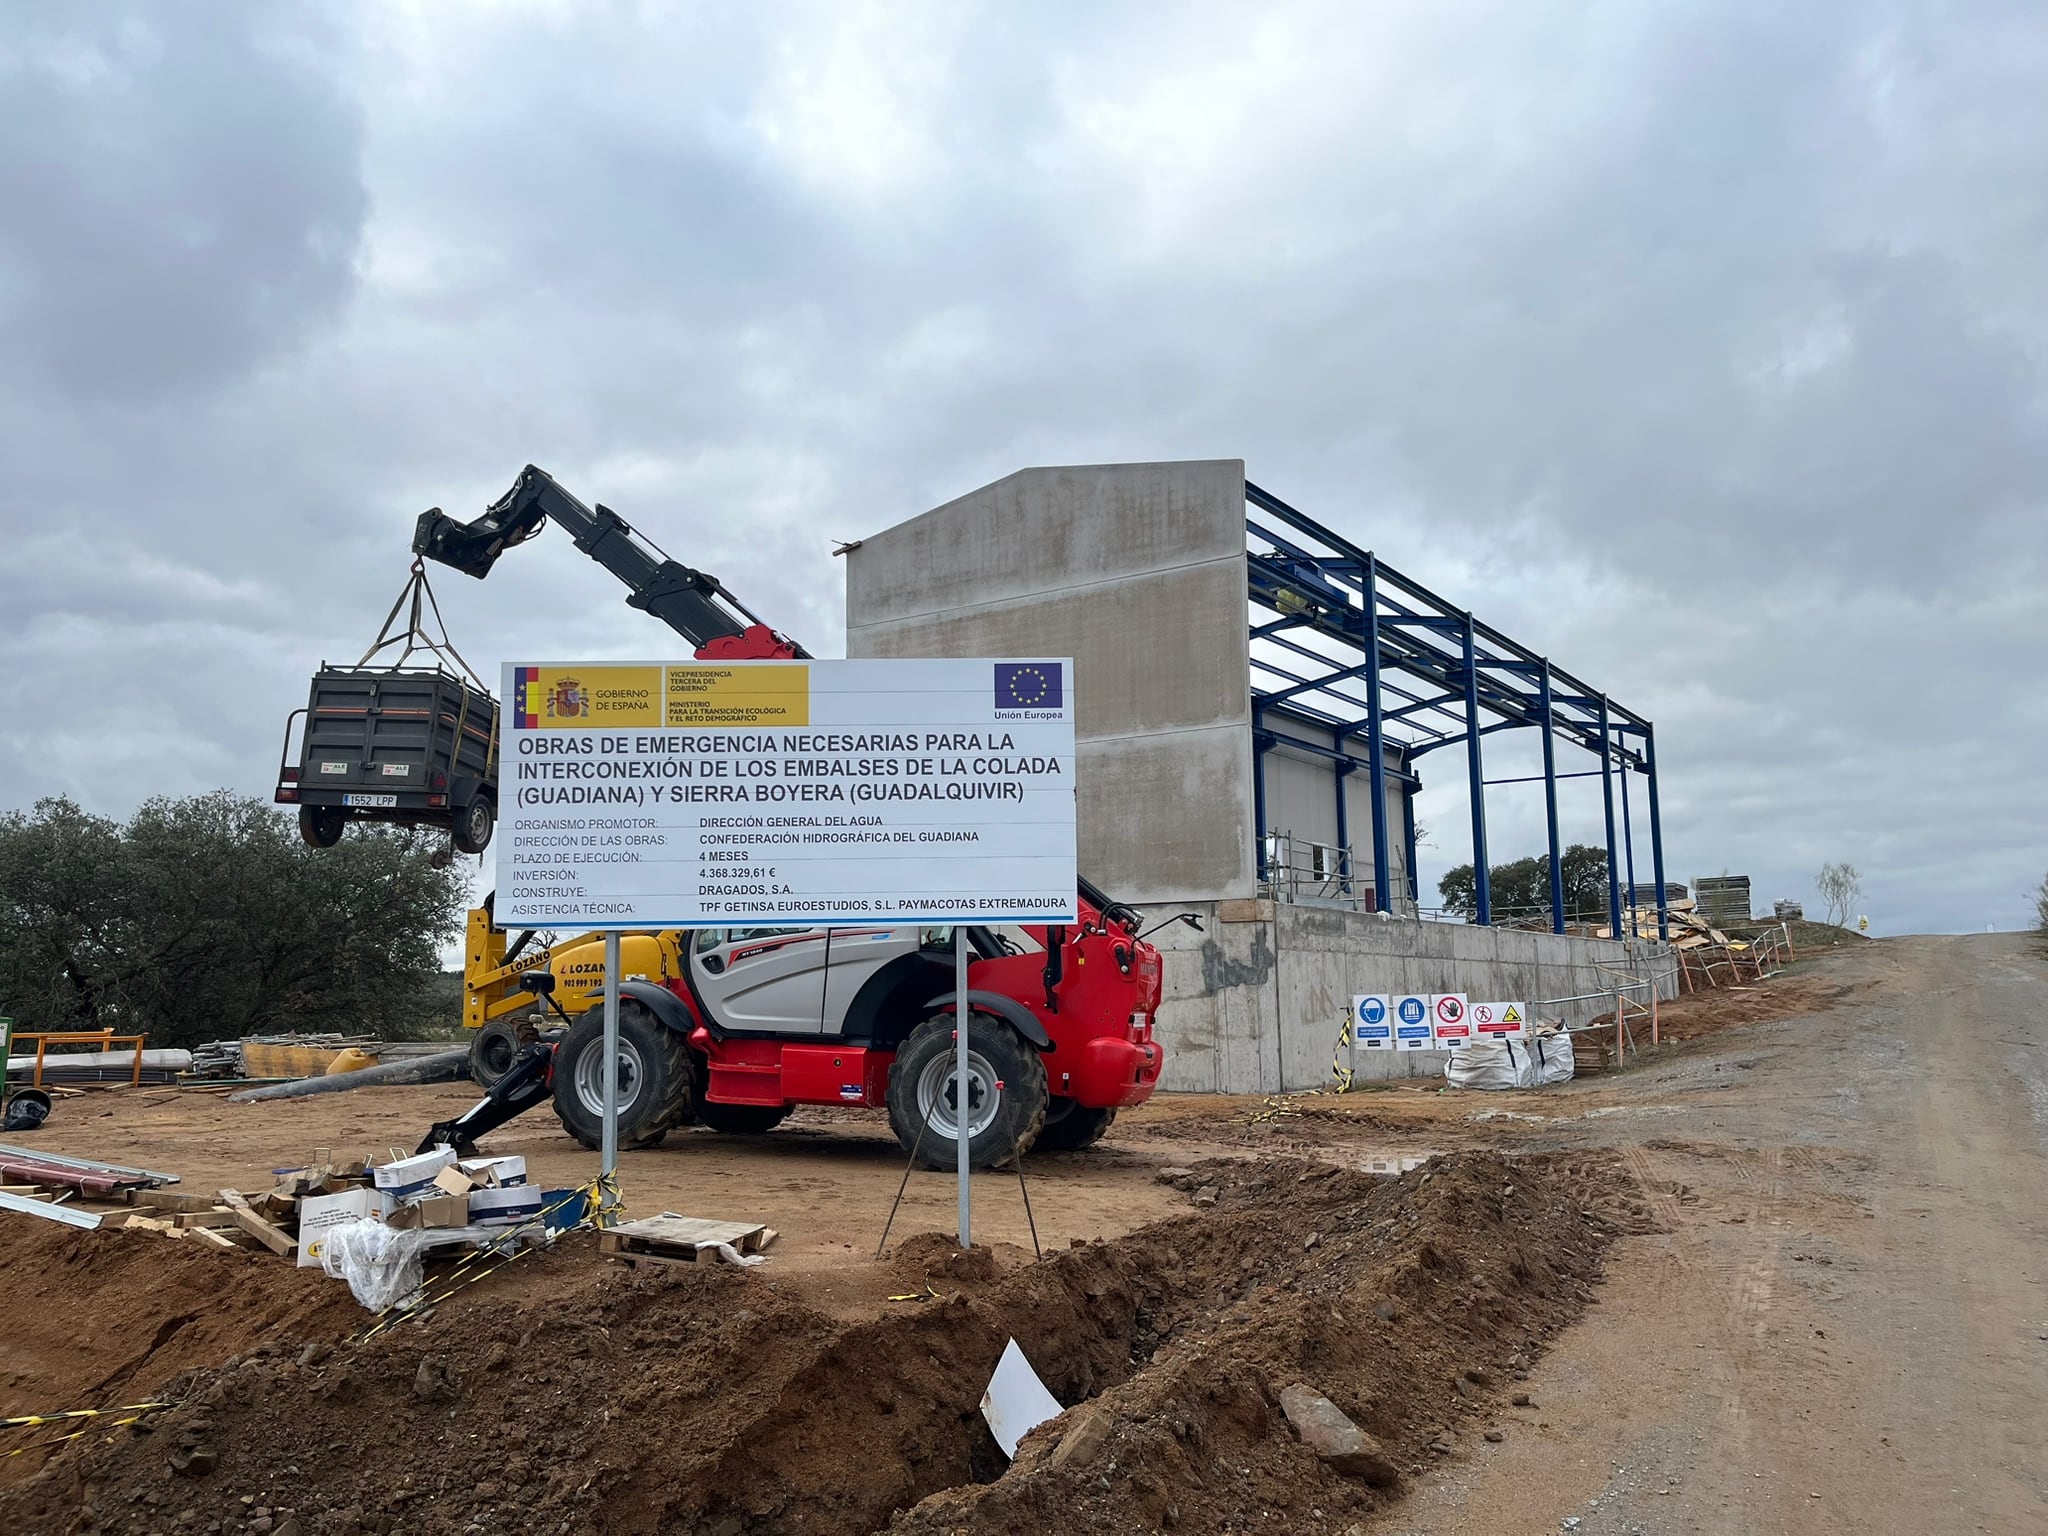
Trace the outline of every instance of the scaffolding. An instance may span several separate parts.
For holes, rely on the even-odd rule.
[[[1622,934],[1623,881],[1636,887],[1630,775],[1644,777],[1660,938],[1669,938],[1654,731],[1651,721],[1637,714],[1257,486],[1246,482],[1255,817],[1260,879],[1269,889],[1299,880],[1294,870],[1270,869],[1264,759],[1278,747],[1332,761],[1337,790],[1339,859],[1328,900],[1353,896],[1345,780],[1363,770],[1371,787],[1372,909],[1385,913],[1417,908],[1414,817],[1405,816],[1408,889],[1398,901],[1391,875],[1388,786],[1418,787],[1412,764],[1426,753],[1464,743],[1470,795],[1476,922],[1492,925],[1484,790],[1490,785],[1540,781],[1545,789],[1551,924],[1561,934],[1566,922],[1557,797],[1561,778],[1602,778],[1610,933]],[[1483,738],[1518,728],[1541,731],[1543,773],[1515,778],[1484,778]],[[1598,767],[1559,773],[1556,750],[1559,741],[1594,754]],[[1329,736],[1334,746],[1298,734],[1304,725]]]

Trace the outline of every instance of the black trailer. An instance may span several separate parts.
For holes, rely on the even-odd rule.
[[[375,821],[448,830],[460,852],[481,853],[492,837],[497,792],[499,725],[497,700],[469,680],[442,668],[323,666],[312,679],[309,703],[289,717],[274,800],[298,806],[301,835],[313,847],[333,847],[350,821]],[[297,763],[291,763],[293,724],[304,716]]]

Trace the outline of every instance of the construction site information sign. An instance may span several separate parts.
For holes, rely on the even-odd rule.
[[[1073,666],[1071,660],[855,660],[544,664],[505,666],[495,916],[499,926],[586,929],[925,923],[1076,922]]]

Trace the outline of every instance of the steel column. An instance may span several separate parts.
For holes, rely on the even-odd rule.
[[[1370,774],[1375,901],[1377,910],[1387,912],[1393,909],[1387,821],[1384,726],[1380,670],[1377,559],[1369,555],[1364,563],[1363,608],[1366,627],[1367,734]]]
[[[1339,854],[1339,871],[1340,889],[1348,898],[1352,893],[1351,851],[1349,833],[1347,779],[1353,767],[1349,762],[1340,761],[1334,764],[1334,780],[1336,788],[1336,838]]]
[[[1464,615],[1463,651],[1473,855],[1475,882],[1476,920],[1481,925],[1491,924],[1490,875],[1486,837],[1474,619],[1468,610]]]
[[[1643,732],[1645,748],[1646,778],[1652,842],[1653,875],[1657,889],[1658,929],[1660,939],[1668,941],[1668,904],[1666,892],[1654,735],[1653,729],[1646,727]]]
[[[1548,847],[1549,878],[1554,933],[1561,935],[1565,932],[1566,918],[1561,867],[1560,835],[1556,793],[1557,781],[1550,668],[1546,658],[1542,666],[1539,692],[1543,737],[1543,759]]]
[[[1608,702],[1603,694],[1599,700],[1599,726],[1600,732],[1610,920],[1610,934],[1618,940],[1622,930],[1619,888],[1619,877]]]
[[[1268,748],[1261,729],[1262,712],[1255,702],[1252,710],[1253,778],[1255,821],[1255,869],[1257,878],[1262,882],[1268,879],[1266,788],[1264,769],[1264,757]]]
[[[1632,826],[1629,788],[1630,766],[1625,755],[1621,762],[1619,776],[1621,795],[1623,842],[1628,894],[1626,904],[1630,913],[1628,924],[1630,938],[1635,936],[1636,921],[1635,912],[1637,907],[1635,871],[1633,861]]]

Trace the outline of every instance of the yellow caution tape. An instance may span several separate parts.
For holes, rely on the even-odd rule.
[[[1342,1058],[1345,1048],[1352,1043],[1351,1017],[1348,1010],[1333,1049],[1332,1075],[1335,1082],[1335,1092],[1341,1094],[1349,1090],[1354,1083],[1354,1068],[1344,1064]]]
[[[101,1417],[109,1415],[126,1413],[135,1416],[119,1422],[131,1423],[145,1413],[177,1406],[174,1402],[152,1402],[135,1405],[125,1405],[96,1410],[70,1410],[47,1414],[26,1415],[0,1419],[0,1429],[37,1426],[72,1420]]]

